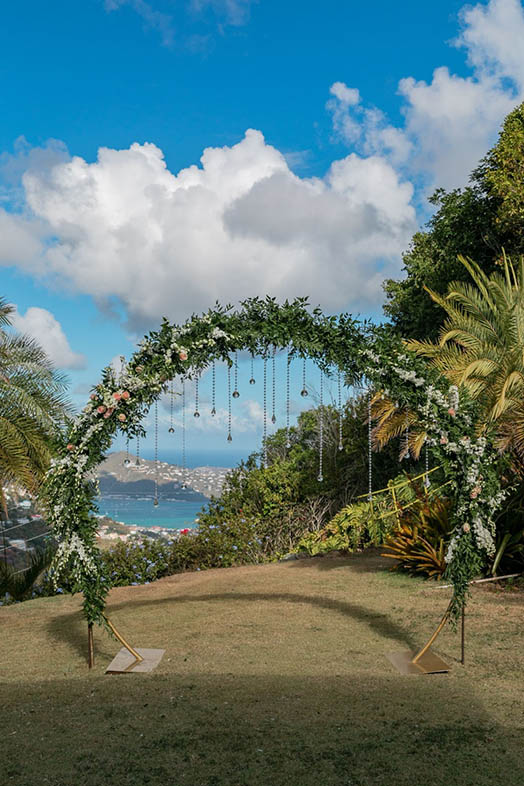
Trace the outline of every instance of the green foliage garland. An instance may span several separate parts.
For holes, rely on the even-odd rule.
[[[48,518],[59,544],[52,568],[57,581],[64,577],[73,591],[83,591],[85,616],[89,622],[103,623],[105,602],[110,585],[96,545],[97,520],[91,515],[97,491],[91,475],[105,456],[118,429],[128,436],[142,435],[141,418],[152,403],[167,389],[168,380],[178,375],[193,376],[215,359],[230,363],[233,352],[243,350],[268,356],[275,347],[286,348],[295,356],[313,358],[327,374],[332,366],[342,370],[349,385],[365,382],[398,402],[399,406],[418,412],[428,431],[428,444],[437,461],[443,464],[455,498],[454,512],[455,526],[447,557],[449,575],[455,586],[454,611],[457,615],[464,602],[468,583],[484,554],[494,552],[494,515],[504,497],[499,484],[500,473],[490,435],[475,436],[475,404],[464,395],[459,402],[459,392],[422,361],[404,350],[398,339],[386,330],[355,321],[350,315],[326,316],[318,309],[308,309],[305,298],[279,305],[273,298],[246,300],[239,311],[217,305],[202,316],[193,315],[182,327],[163,320],[160,330],[145,337],[119,377],[110,366],[105,369],[83,412],[71,422],[64,442],[58,446],[58,455],[47,475],[45,489]]]

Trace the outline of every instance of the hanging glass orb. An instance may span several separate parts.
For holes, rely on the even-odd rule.
[[[174,433],[175,429],[173,427],[169,427],[168,431],[170,434]]]
[[[274,425],[276,422],[276,417],[273,413],[271,420],[271,421]]]
[[[254,385],[256,381],[255,380],[254,378],[250,378],[249,380],[249,384],[252,385]]]
[[[216,414],[216,409],[214,406],[211,411],[211,416],[213,416],[213,418]]]
[[[238,391],[236,390],[232,392],[232,397],[236,399],[239,398],[240,395]]]
[[[140,461],[138,458],[135,463],[135,466],[140,466]]]
[[[318,482],[323,482],[323,475],[321,474],[319,474],[317,478]]]
[[[227,439],[228,442],[232,442],[232,438],[231,434],[228,434]]]
[[[129,467],[131,463],[129,459],[127,458],[126,458],[123,463],[125,467]]]
[[[340,443],[338,446],[338,450],[339,452],[343,450],[343,445]]]
[[[181,489],[187,489],[187,485],[188,484],[184,483],[181,485]]]
[[[157,507],[159,503],[157,498],[154,498],[153,503],[155,507]]]
[[[200,416],[200,413],[197,411],[194,412],[194,417],[197,418],[201,417]]]
[[[426,476],[424,480],[424,486],[427,490],[431,485],[431,483],[429,477]]]
[[[307,397],[308,396],[308,392],[305,388],[301,391],[300,395],[303,397]]]

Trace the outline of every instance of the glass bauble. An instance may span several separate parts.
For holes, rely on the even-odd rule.
[[[233,390],[232,396],[233,398],[238,399],[240,395],[238,391],[236,389],[234,392]]]
[[[303,397],[307,397],[308,396],[308,392],[305,388],[301,391],[300,395]]]

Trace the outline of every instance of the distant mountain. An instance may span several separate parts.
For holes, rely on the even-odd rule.
[[[230,469],[226,468],[206,466],[183,470],[181,466],[158,462],[158,476],[159,490],[162,495],[174,494],[178,497],[197,501],[200,497],[207,498],[220,496],[225,478]],[[135,457],[130,457],[130,465],[125,467],[126,454],[122,452],[108,453],[108,457],[98,467],[97,473],[101,494],[116,493],[130,495],[153,494],[155,484],[155,462],[141,458],[137,467]]]

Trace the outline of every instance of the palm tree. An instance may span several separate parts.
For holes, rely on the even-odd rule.
[[[453,384],[465,387],[473,398],[477,399],[481,406],[480,431],[489,424],[497,424],[500,446],[505,449],[513,447],[523,460],[524,450],[524,257],[516,266],[504,254],[500,270],[487,276],[473,260],[460,257],[474,283],[456,282],[450,284],[446,295],[441,296],[427,289],[433,300],[443,308],[447,316],[441,328],[438,342],[408,340],[408,348],[425,357]]]
[[[6,484],[15,482],[35,494],[51,459],[53,441],[58,429],[62,426],[69,411],[65,395],[66,383],[64,376],[58,373],[45,353],[34,340],[25,336],[9,333],[4,329],[10,325],[10,315],[14,308],[0,297],[0,506],[7,515],[4,489]]]

